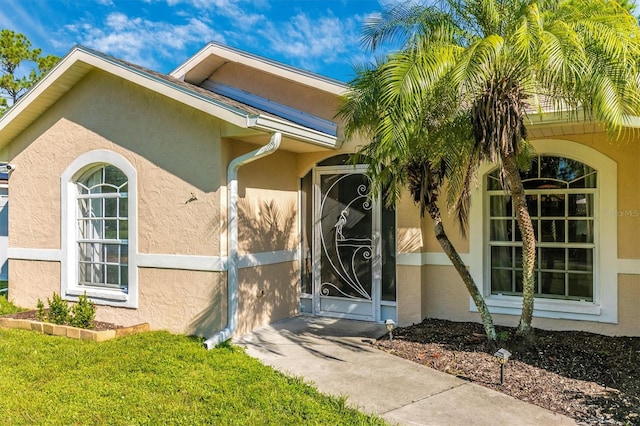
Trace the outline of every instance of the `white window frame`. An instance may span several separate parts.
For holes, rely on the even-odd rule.
[[[138,308],[137,235],[137,172],[131,163],[119,154],[108,150],[94,150],[81,155],[72,162],[63,173],[61,179],[61,243],[62,247],[61,268],[61,296],[69,300],[77,300],[78,296],[85,293],[97,304],[133,308]],[[126,291],[121,289],[80,286],[78,278],[77,219],[77,187],[76,183],[89,169],[104,165],[111,165],[118,168],[126,175],[128,182],[128,287]]]
[[[597,170],[597,190],[594,198],[594,230],[596,238],[593,260],[593,301],[585,301],[536,298],[534,305],[534,317],[618,323],[617,246],[617,216],[605,213],[617,209],[617,163],[602,153],[588,146],[572,141],[553,139],[531,141],[537,155],[543,156],[556,156],[568,158],[584,163]],[[488,198],[486,194],[486,175],[496,168],[494,164],[483,164],[478,171],[479,181],[478,188],[474,195],[470,213],[470,243],[469,264],[472,275],[483,293],[488,307],[493,314],[521,315],[522,296],[500,295],[492,295],[490,287],[489,230],[489,221],[485,220],[489,213]],[[470,311],[478,311],[470,299]]]

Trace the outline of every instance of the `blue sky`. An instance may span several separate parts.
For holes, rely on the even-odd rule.
[[[360,27],[368,16],[393,0],[94,0],[3,0],[0,10],[0,28],[7,28],[26,35],[35,47],[41,47],[44,54],[64,55],[77,43],[167,74],[211,40],[343,81],[348,81],[352,76],[352,63],[368,60],[368,56],[359,45]]]

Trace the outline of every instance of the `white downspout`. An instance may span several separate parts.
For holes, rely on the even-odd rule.
[[[237,327],[238,319],[238,218],[237,214],[238,194],[238,186],[237,177],[239,168],[244,165],[271,154],[275,152],[280,145],[281,139],[281,132],[275,132],[267,145],[236,158],[229,163],[227,173],[228,199],[228,227],[227,231],[228,235],[227,286],[227,293],[228,297],[227,306],[227,326],[204,342],[205,349],[210,349],[231,338]]]

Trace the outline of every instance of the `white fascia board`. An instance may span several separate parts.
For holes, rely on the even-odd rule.
[[[594,120],[587,120],[579,117],[584,117],[583,107],[576,110],[567,110],[551,111],[553,110],[529,113],[527,115],[529,120],[528,124],[532,126],[542,126],[561,123],[577,123],[582,121],[594,123]],[[638,116],[625,115],[623,121],[623,127],[628,128],[640,128],[640,117]]]
[[[269,59],[227,46],[213,42],[210,43],[190,58],[183,64],[170,73],[171,76],[182,80],[186,74],[209,56],[214,55],[223,58],[227,61],[237,63],[275,75],[285,79],[289,80],[327,92],[337,95],[344,95],[348,90],[348,86],[341,82],[297,68],[286,65]]]
[[[199,64],[209,56],[208,52],[211,44],[207,44],[193,55],[169,73],[169,75],[180,80],[184,80],[185,75]]]
[[[137,69],[112,60],[107,56],[85,50],[77,45],[50,72],[22,97],[16,103],[0,120],[0,133],[10,123],[26,110],[47,88],[51,86],[73,68],[85,64],[94,69],[98,69],[129,81],[212,115],[240,127],[246,127],[253,117],[246,112],[211,99],[190,90]]]
[[[78,53],[75,47],[69,54],[64,57],[40,80],[26,93],[18,99],[16,103],[0,118],[0,132],[19,115],[39,96],[51,85],[57,80],[70,68],[77,62]],[[67,87],[66,90],[68,90],[72,87]]]
[[[248,127],[255,128],[270,133],[279,132],[286,136],[308,143],[314,144],[322,147],[336,149],[338,140],[337,137],[332,136],[288,121],[262,115],[260,115],[253,119]]]
[[[581,108],[577,110],[546,111],[536,112],[531,112],[527,113],[528,122],[527,124],[534,126],[541,126],[560,123],[575,123],[581,121],[580,116],[583,113]]]

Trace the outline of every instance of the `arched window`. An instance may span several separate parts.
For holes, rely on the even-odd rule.
[[[597,183],[597,171],[585,163],[564,157],[547,155],[536,157],[533,161],[530,170],[521,174],[529,211],[536,236],[537,257],[535,269],[536,297],[571,300],[594,301],[594,256],[597,240],[594,223],[596,207]],[[490,284],[491,294],[506,295],[522,295],[522,242],[511,200],[502,187],[498,168],[486,176],[486,183],[489,211],[487,218],[490,271]]]
[[[61,284],[61,295],[72,300],[85,292],[95,303],[116,306],[137,308],[138,304],[137,275],[137,172],[130,162],[117,153],[106,150],[94,150],[81,155],[69,165],[62,175],[61,184],[62,209],[61,214],[62,257]]]
[[[77,183],[77,204],[78,282],[79,286],[115,288],[128,291],[128,179],[122,171],[111,165],[102,165],[91,170],[80,178]]]
[[[617,217],[610,212],[616,209],[618,176],[616,162],[593,147],[573,141],[556,139],[530,141],[537,154],[529,171],[521,173],[536,236],[537,258],[535,267],[536,293],[534,316],[539,317],[616,323],[618,319],[617,278]],[[522,303],[521,292],[521,245],[519,232],[508,195],[502,190],[499,174],[494,164],[486,163],[479,168],[479,198],[475,198],[471,205],[470,214],[468,267],[477,283],[481,283],[486,302],[493,314],[520,315]],[[472,312],[476,308],[470,300],[469,308]]]

